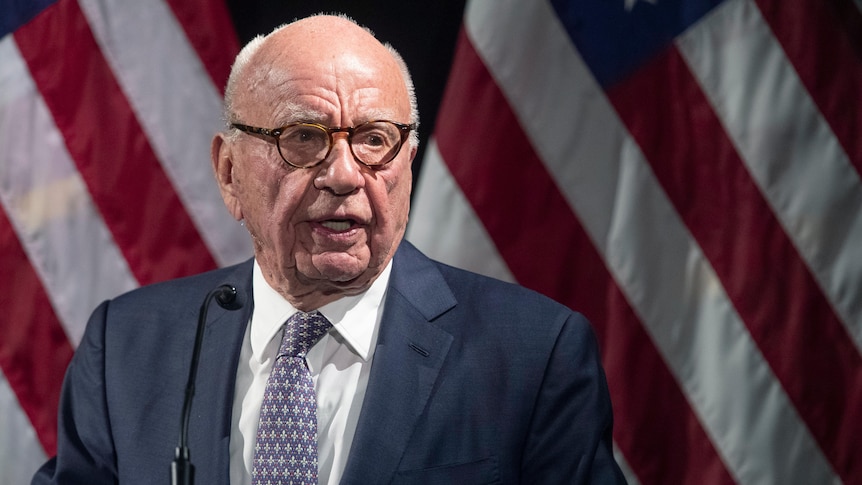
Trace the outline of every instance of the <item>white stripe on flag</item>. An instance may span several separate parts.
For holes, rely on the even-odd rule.
[[[511,104],[540,155],[603,256],[614,277],[669,364],[732,474],[745,484],[768,479],[777,483],[822,483],[836,480],[834,473],[804,425],[726,295],[717,276],[673,208],[633,140],[629,136],[575,50],[550,5],[540,1],[531,10],[513,1],[470,2],[466,19],[468,34]],[[681,294],[690,299],[681,305]]]
[[[421,183],[415,192],[411,218],[406,237],[429,256],[452,265],[497,278],[505,281],[514,282],[514,278],[485,230],[483,225],[458,187],[441,157],[436,144],[432,138],[426,149],[422,168]]]
[[[615,443],[614,446],[613,451],[615,459],[627,481],[627,485],[641,485],[641,483],[636,476],[632,470],[625,457],[616,445]]]
[[[11,36],[0,39],[0,57],[3,61],[0,84],[0,145],[0,199],[33,266],[42,281],[54,309],[72,345],[76,346],[82,336],[90,312],[101,301],[138,286],[96,208],[65,147],[64,141],[37,90]]]
[[[45,454],[26,415],[22,412],[16,397],[4,375],[0,369],[0,428],[3,432],[0,441],[0,485],[17,485],[29,483],[33,475],[38,468],[46,459]]]
[[[815,104],[754,4],[746,0],[731,0],[719,7],[702,25],[683,34],[677,41],[680,50],[702,87],[755,180],[853,338],[857,348],[862,351],[862,280],[862,188],[857,172]]]
[[[161,0],[146,0],[131,2],[115,0],[81,0],[80,4],[106,60],[111,67],[164,169],[217,263],[221,266],[238,262],[252,256],[247,232],[229,216],[214,181],[209,157],[211,140],[214,133],[221,129],[221,96],[169,7]]]

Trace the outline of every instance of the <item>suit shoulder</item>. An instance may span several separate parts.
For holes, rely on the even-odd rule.
[[[568,318],[574,314],[578,319],[584,318],[580,314],[566,306],[542,294],[518,284],[504,281],[459,268],[441,262],[433,261],[459,301],[459,305],[464,304],[480,309],[485,312],[498,313],[512,316],[530,313],[532,321],[538,318]]]
[[[396,255],[396,269],[393,273],[396,287],[406,292],[413,303],[423,307],[432,296],[446,302],[438,304],[437,308],[458,308],[458,312],[479,312],[510,316],[505,320],[511,320],[531,314],[537,318],[547,319],[553,316],[567,318],[573,315],[581,316],[564,305],[542,294],[517,284],[504,281],[453,266],[430,258],[407,241],[403,241]],[[524,319],[534,321],[535,317]]]
[[[182,302],[186,305],[190,302],[200,302],[212,290],[223,284],[229,284],[239,289],[246,289],[250,292],[252,260],[242,263],[197,274],[165,281],[143,286],[120,295],[110,301],[112,308],[150,306],[154,308],[169,306],[171,301]]]

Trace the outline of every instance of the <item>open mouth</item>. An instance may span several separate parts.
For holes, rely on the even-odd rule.
[[[354,221],[350,220],[326,220],[320,222],[321,226],[332,231],[339,232],[347,231],[354,225]]]

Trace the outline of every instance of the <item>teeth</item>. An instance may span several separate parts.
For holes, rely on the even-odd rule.
[[[344,231],[348,230],[351,226],[351,222],[347,221],[333,221],[325,221],[321,222],[321,225],[326,228],[335,231]]]

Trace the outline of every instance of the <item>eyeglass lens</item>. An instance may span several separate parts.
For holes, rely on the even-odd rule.
[[[401,133],[397,126],[391,123],[382,121],[361,124],[353,129],[353,133],[350,137],[350,145],[353,155],[363,163],[370,165],[380,165],[388,162],[396,155],[401,144]],[[330,137],[328,132],[320,126],[309,124],[298,124],[286,128],[279,137],[279,149],[283,157],[290,163],[297,166],[308,166],[315,165],[326,157],[330,147]]]

